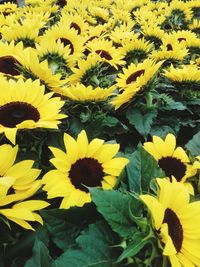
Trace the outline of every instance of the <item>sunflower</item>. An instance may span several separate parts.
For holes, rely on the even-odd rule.
[[[38,41],[39,30],[44,26],[44,22],[39,21],[35,19],[27,19],[20,22],[16,22],[16,21],[8,26],[6,26],[2,27],[1,31],[2,39],[3,40],[10,42],[13,40],[17,43],[21,41],[22,41],[25,47],[30,47],[28,46],[35,47],[35,45]],[[33,26],[34,24],[34,28]]]
[[[1,4],[0,7],[0,14],[3,14],[5,16],[10,15],[8,14],[14,13],[16,12],[18,7],[17,6],[16,4],[9,2],[7,3]]]
[[[200,246],[200,230],[199,226],[200,214],[199,212],[200,208],[200,201],[196,201],[190,202],[190,196],[186,187],[182,184],[173,179],[171,183],[168,179],[156,179],[159,186],[159,195],[156,197],[145,194],[140,196],[141,200],[145,203],[151,213],[153,221],[152,223],[160,242],[160,246],[163,250],[163,255],[168,257],[172,267],[200,266],[200,258],[199,254]]]
[[[152,22],[151,24],[149,23],[144,22],[141,26],[141,31],[145,39],[145,40],[150,41],[154,43],[155,49],[158,49],[162,43],[162,39],[164,34],[164,32],[159,26],[155,25]]]
[[[104,89],[97,87],[98,88],[94,88],[90,85],[91,86],[84,86],[83,84],[77,83],[76,85],[72,85],[68,87],[62,87],[63,91],[62,95],[66,96],[67,97],[72,100],[77,101],[85,102],[86,101],[96,101],[94,102],[100,101],[104,101],[108,99],[112,94],[114,90],[114,88],[113,87],[107,88],[102,88]]]
[[[0,146],[0,155],[6,155],[6,157],[1,157],[0,164],[0,190],[1,194],[0,199],[0,207],[2,204],[6,205],[12,202],[17,200],[21,200],[29,197],[33,195],[41,186],[40,180],[36,180],[40,173],[40,170],[32,168],[34,161],[32,160],[25,160],[15,163],[18,151],[18,146],[13,147],[7,144],[5,144]],[[9,195],[9,197],[5,196]]]
[[[8,208],[4,208],[4,207],[0,205],[0,214],[7,218],[9,220],[15,223],[28,230],[34,230],[34,229],[29,222],[38,222],[43,225],[43,221],[42,218],[36,211],[40,210],[47,207],[50,204],[45,201],[37,200],[27,200],[14,204],[12,207]]]
[[[71,72],[70,68],[75,66],[75,59],[70,54],[70,49],[68,46],[64,47],[63,43],[54,41],[56,40],[44,40],[38,45],[36,45],[37,53],[41,61],[47,60],[48,62],[49,68],[51,68],[53,74],[59,73],[62,74],[62,78],[64,78],[68,76]]]
[[[87,44],[86,43],[86,47],[90,52],[95,53],[100,56],[101,60],[102,61],[107,63],[117,69],[118,69],[118,65],[122,65],[126,62],[122,61],[123,55],[120,50],[114,47],[112,41],[106,40],[100,40],[96,39],[91,41]]]
[[[191,177],[195,175],[197,170],[196,170],[195,166],[191,164],[190,160],[186,153],[183,149],[182,147],[176,147],[176,139],[174,135],[172,134],[168,134],[164,140],[157,136],[153,136],[153,142],[145,142],[144,144],[144,148],[147,152],[153,156],[158,163],[158,164],[168,177],[175,177],[177,181],[181,182],[185,182],[187,178]]]
[[[184,60],[188,54],[188,50],[186,47],[185,42],[180,42],[178,41],[174,38],[163,38],[163,43],[160,47],[160,49],[156,51],[156,50],[151,53],[150,58],[157,61],[161,60],[165,60],[165,64],[173,63],[175,62]]]
[[[13,77],[20,77],[21,75],[20,71],[17,66],[19,66],[20,65],[19,58],[23,56],[23,51],[24,51],[23,47],[23,43],[21,42],[15,45],[13,40],[11,43],[4,42],[0,42],[0,72],[4,75],[8,77],[10,76]]]
[[[86,33],[89,27],[88,23],[85,20],[82,16],[78,14],[66,13],[67,12],[63,9],[61,13],[60,23],[62,24],[69,25],[69,27],[74,29],[78,32],[77,33],[84,36]]]
[[[136,35],[134,39],[129,42],[126,42],[122,43],[122,47],[120,48],[119,48],[122,54],[124,54],[124,60],[126,60],[126,62],[130,64],[130,63],[135,61],[139,62],[145,59],[153,48],[153,44],[149,42],[145,41],[145,39],[144,38],[138,39],[138,35]]]
[[[62,79],[62,75],[60,74],[53,74],[54,70],[49,67],[48,62],[46,59],[41,62],[40,63],[39,58],[35,49],[31,48],[28,48],[24,50],[23,54],[24,55],[19,58],[18,59],[20,64],[19,69],[21,73],[24,77],[26,79],[30,78],[33,80],[40,79],[41,83],[45,85],[45,86],[48,90],[52,90],[55,92],[59,93],[60,89],[60,87],[66,84],[66,80]]]
[[[1,85],[3,89],[1,93],[0,106],[0,133],[5,133],[5,136],[15,145],[16,134],[18,129],[48,128],[57,129],[61,119],[67,116],[59,113],[64,103],[60,98],[56,97],[52,97],[53,93],[49,93],[45,94],[45,90],[44,86],[41,86],[39,80],[33,81],[29,80],[25,81],[20,79],[15,83],[12,79],[8,82],[1,78]]]
[[[116,86],[123,89],[134,83],[141,87],[145,85],[150,81],[152,80],[154,76],[161,66],[163,62],[163,61],[156,63],[152,60],[151,59],[147,59],[140,63],[136,64],[132,63],[127,67],[129,68],[123,68],[123,73],[118,74],[118,78],[116,78]]]
[[[189,29],[195,33],[198,34],[200,34],[200,20],[198,19],[193,19],[191,22],[190,26],[189,24]]]
[[[183,20],[188,21],[190,21],[192,18],[192,10],[188,5],[187,3],[179,0],[174,0],[170,2],[170,4],[166,10],[165,15],[167,17],[182,15],[183,16]]]
[[[122,106],[122,105],[130,102],[136,97],[138,93],[141,93],[142,89],[141,87],[136,84],[131,84],[127,87],[126,87],[122,93],[121,92],[114,97],[111,101],[111,104],[114,106],[115,110],[116,110]]]
[[[84,84],[85,85],[87,85],[85,81],[86,81],[88,76],[92,76],[91,73],[93,74],[93,73],[100,63],[100,58],[93,54],[89,54],[87,58],[88,59],[81,59],[77,61],[78,68],[72,68],[73,74],[68,78],[69,82],[73,84],[80,83],[80,82]]]
[[[171,65],[169,69],[165,70],[164,75],[166,77],[171,81],[177,83],[175,84],[179,84],[180,89],[181,88],[181,84],[184,83],[196,83],[200,85],[200,69],[195,65],[182,65],[181,67],[177,68],[175,68]]]
[[[89,142],[85,130],[81,131],[76,140],[66,133],[64,135],[64,141],[66,153],[60,149],[51,147],[50,149],[55,157],[49,161],[57,168],[46,173],[42,179],[44,185],[43,190],[47,192],[48,199],[53,198],[61,197],[62,201],[60,207],[66,209],[72,206],[77,206],[81,207],[86,203],[91,202],[91,196],[87,187],[101,187],[104,189],[112,189],[116,184],[117,180],[117,176],[119,176],[122,170],[128,162],[128,159],[120,157],[115,157],[115,156],[119,150],[119,144],[104,144],[104,140],[96,138]]]
[[[79,34],[78,33],[74,28],[70,28],[70,25],[67,25],[63,22],[56,25],[46,31],[44,35],[40,38],[40,41],[42,41],[42,39],[50,39],[58,41],[58,40],[62,42],[65,45],[63,46],[67,46],[70,48],[70,52],[71,56],[72,54],[76,57],[79,58],[82,56],[84,48],[84,44],[85,38]]]
[[[122,44],[127,43],[133,42],[132,41],[134,37],[132,30],[131,30],[134,25],[134,22],[131,23],[125,24],[120,25],[119,27],[115,27],[108,35],[111,40],[117,46],[122,46]]]

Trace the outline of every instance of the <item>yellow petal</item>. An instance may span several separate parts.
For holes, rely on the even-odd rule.
[[[13,206],[13,208],[23,208],[27,209],[31,211],[40,210],[44,208],[45,208],[50,205],[48,202],[40,200],[29,200],[25,201],[18,203]]]
[[[6,137],[11,143],[15,145],[16,141],[17,128],[5,128],[4,132]]]
[[[95,158],[101,163],[104,163],[110,160],[116,155],[119,150],[119,144],[106,144],[102,146],[101,149],[96,152],[93,156]]]
[[[147,206],[150,211],[153,218],[154,223],[157,230],[160,229],[161,226],[164,218],[164,214],[165,210],[164,208],[156,198],[149,195],[140,195],[140,197],[142,200]]]
[[[24,228],[28,230],[32,230],[35,231],[35,229],[27,222],[23,220],[18,219],[10,217],[9,216],[9,220],[13,221],[14,222]]]
[[[79,153],[78,158],[84,158],[86,156],[88,148],[88,139],[85,131],[83,130],[78,136],[77,140],[77,144],[79,148]]]

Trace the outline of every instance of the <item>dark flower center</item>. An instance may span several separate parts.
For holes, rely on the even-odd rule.
[[[13,128],[17,126],[16,125],[26,120],[32,120],[36,122],[40,119],[40,115],[37,109],[30,104],[23,102],[10,102],[12,103],[8,103],[2,106],[0,106],[0,124],[4,126],[5,127]]]
[[[75,187],[76,189],[80,189],[82,191],[88,192],[88,189],[84,186],[92,187],[101,186],[101,182],[104,176],[103,169],[101,165],[96,159],[90,158],[85,158],[77,160],[74,164],[73,164],[69,173],[69,175],[71,182]]]
[[[186,41],[186,38],[178,38],[178,40],[179,42],[184,41]]]
[[[71,41],[65,38],[60,38],[60,40],[64,45],[65,46],[69,45],[70,50],[71,48],[71,53],[69,54],[73,54],[74,52],[74,47]]]
[[[76,23],[72,22],[70,26],[70,28],[73,28],[78,31],[78,35],[79,34],[81,33],[81,29]]]
[[[133,73],[127,78],[126,83],[127,84],[129,84],[136,81],[136,79],[142,75],[144,75],[145,71],[144,69],[140,70],[139,70]]]
[[[16,76],[14,75],[19,75],[20,73],[17,69],[16,65],[22,65],[12,56],[4,56],[0,57],[0,72],[11,75]]]
[[[171,44],[167,44],[166,47],[167,47],[167,51],[173,51],[173,48]]]
[[[67,0],[57,0],[56,4],[63,8],[67,3]]]
[[[179,159],[171,157],[162,157],[158,162],[159,166],[165,171],[165,174],[169,177],[173,176],[175,177],[177,181],[181,181],[181,180],[184,176],[186,171],[186,167],[184,163],[182,163]]]
[[[170,210],[172,209],[167,208],[165,211],[164,220],[163,218],[163,223],[167,223],[168,227],[168,231],[169,235],[170,236],[177,251],[178,253],[181,249],[183,240],[183,229],[178,217],[177,216],[174,211]]]
[[[95,52],[100,55],[101,58],[105,58],[107,60],[112,60],[112,57],[107,51],[103,50],[96,50]]]

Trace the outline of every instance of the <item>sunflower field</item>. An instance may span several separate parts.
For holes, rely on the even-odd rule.
[[[23,1],[0,1],[0,207],[0,267],[196,267],[200,266],[200,0],[175,0],[169,1],[135,0],[27,0]]]

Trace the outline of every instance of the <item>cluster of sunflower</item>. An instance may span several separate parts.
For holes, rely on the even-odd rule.
[[[62,267],[67,266],[154,266],[191,267],[200,266],[200,199],[199,173],[200,165],[200,100],[200,4],[198,0],[181,1],[121,0],[27,0],[19,1],[19,5],[11,3],[0,4],[0,163],[0,227],[7,224],[9,231],[5,238],[0,238],[0,255],[3,266],[42,266]],[[29,240],[23,238],[26,230],[36,230]],[[26,256],[24,250],[29,241],[29,249]]]

